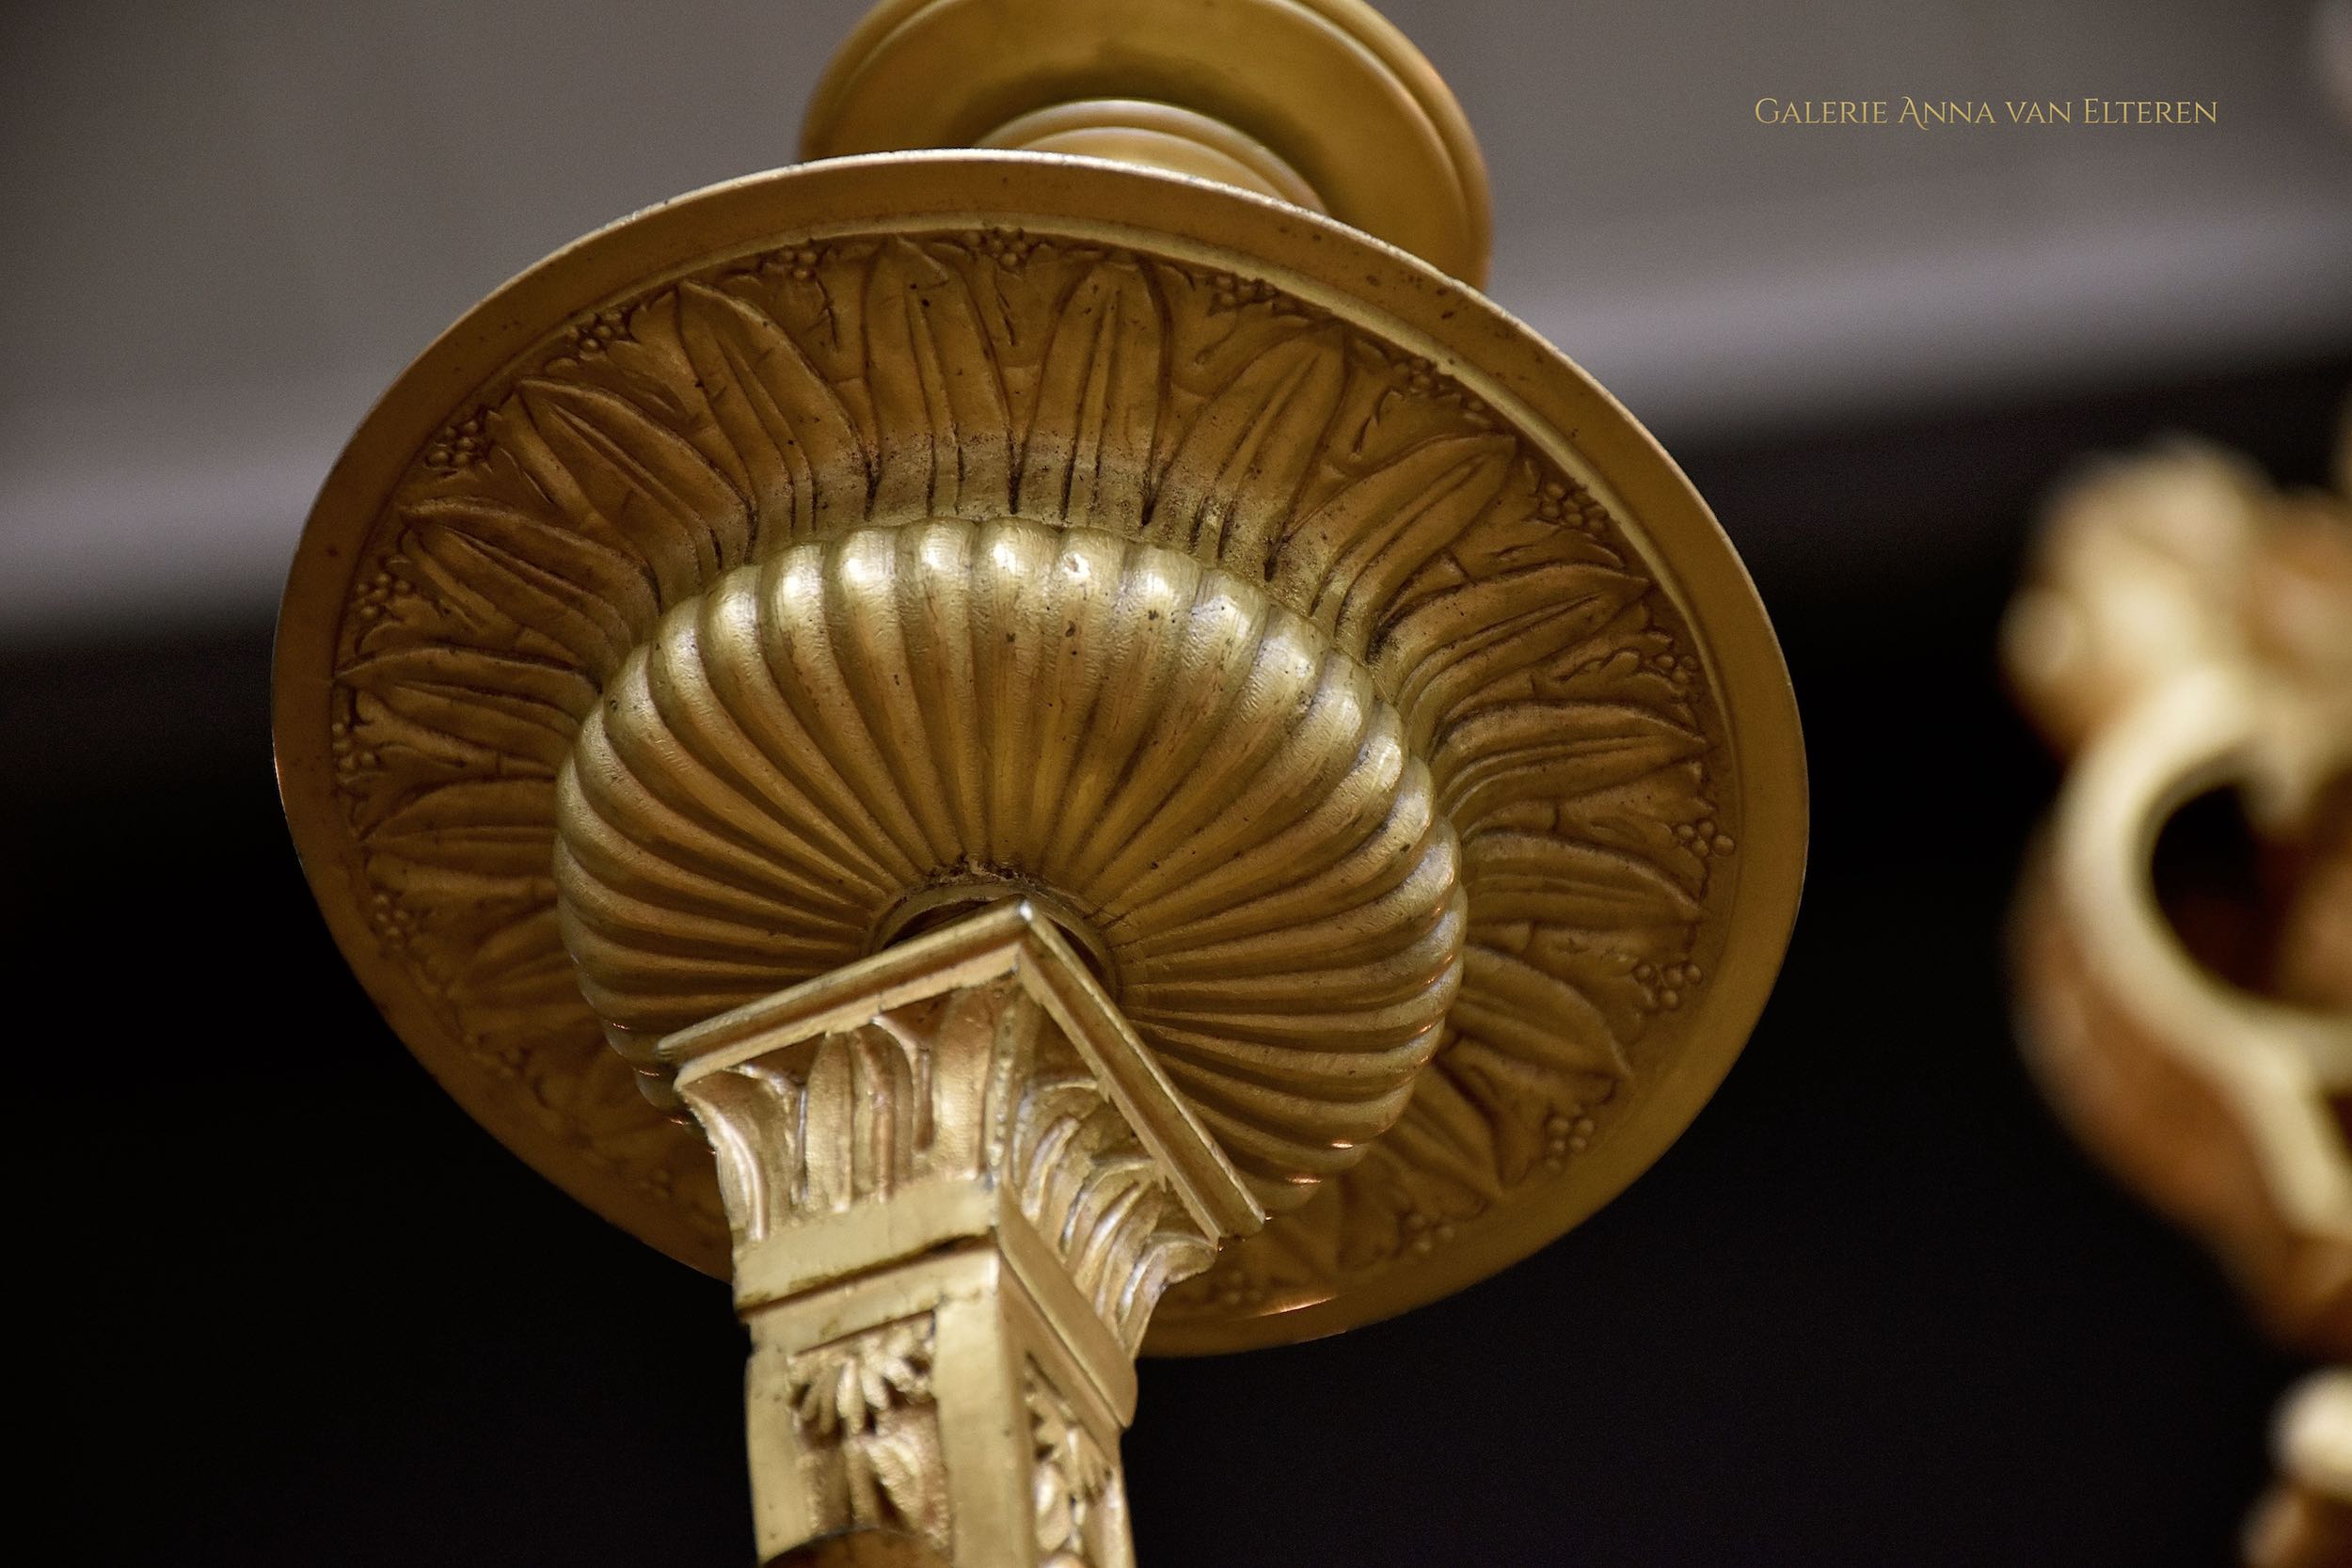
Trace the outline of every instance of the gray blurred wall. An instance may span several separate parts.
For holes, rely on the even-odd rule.
[[[1863,415],[2290,358],[2352,341],[2352,133],[2326,84],[2352,77],[2352,0],[2228,5],[2212,0],[1811,0],[1767,6],[1723,0],[1393,0],[1383,8],[1426,49],[1467,104],[1491,162],[1499,232],[1491,293],[1598,376],[1666,439],[1747,437]],[[803,96],[863,0],[397,0],[360,6],[267,0],[16,0],[0,24],[0,641],[87,633],[109,621],[199,622],[267,612],[313,488],[375,393],[443,325],[498,282],[583,230],[694,186],[791,160]],[[1835,131],[1758,124],[1756,99],[1788,97],[2217,100],[2214,127]]]

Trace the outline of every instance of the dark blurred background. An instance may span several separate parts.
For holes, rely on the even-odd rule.
[[[2293,484],[2322,482],[2352,370],[2352,132],[2329,100],[2352,72],[2352,8],[2160,3],[1464,4],[1390,6],[1461,92],[1495,165],[1499,296],[1610,384],[1677,454],[1748,558],[1785,641],[1808,726],[1816,833],[1807,899],[1778,993],[1724,1091],[1654,1171],[1596,1219],[1518,1269],[1449,1301],[1327,1342],[1216,1360],[1148,1363],[1128,1462],[1140,1558],[1150,1564],[2217,1564],[2267,1473],[2266,1417],[2296,1366],[2258,1340],[2209,1263],[2092,1170],[2048,1118],[2016,1060],[2002,976],[2001,925],[2015,863],[2055,776],[1999,690],[1992,636],[2041,501],[2085,456],[2187,432],[2239,449]],[[278,819],[267,745],[271,601],[310,493],[375,388],[470,300],[557,243],[641,203],[787,156],[800,101],[856,2],[314,7],[17,3],[0,19],[0,334],[12,356],[0,402],[0,896],[28,1102],[16,1114],[27,1370],[66,1374],[38,1434],[66,1450],[68,1538],[95,1561],[740,1565],[749,1554],[739,1405],[741,1343],[725,1294],[580,1211],[472,1127],[377,1021],[314,914]],[[2195,133],[1828,134],[1757,126],[1756,97],[2218,97],[2222,124]]]

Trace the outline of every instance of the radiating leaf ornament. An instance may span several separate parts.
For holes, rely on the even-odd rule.
[[[680,335],[686,358],[733,455],[728,475],[748,499],[760,538],[771,547],[837,531],[863,519],[870,496],[871,478],[866,451],[841,402],[787,335],[750,303],[707,286],[690,282],[678,291]]]
[[[412,531],[405,542],[405,559],[454,614],[463,615],[479,646],[540,647],[565,657],[598,679],[609,676],[635,644],[634,626],[651,618],[656,607],[638,559],[493,501],[459,497],[418,502],[407,514]]]
[[[1011,421],[996,364],[967,282],[938,259],[907,240],[885,243],[870,273],[865,312],[868,343],[867,374],[881,435],[873,513],[883,517],[949,515],[978,519],[1006,515],[1011,508]]]
[[[1145,514],[1165,348],[1158,306],[1141,271],[1131,263],[1107,261],[1095,266],[1075,288],[1053,330],[1024,448],[1019,485],[1020,504],[1026,516],[1060,516],[1071,525],[1125,530]]]
[[[1253,566],[1272,576],[1271,547],[1279,530],[1291,514],[1341,395],[1345,365],[1334,333],[1327,331],[1289,338],[1256,357],[1193,418],[1161,477],[1145,536],[1248,570]]]
[[[654,1037],[861,956],[921,901],[980,883],[1031,888],[1091,930],[1121,1007],[1270,1206],[1295,1209],[1164,1306],[1163,1317],[1311,1301],[1347,1272],[1410,1262],[1515,1188],[1572,1164],[1643,1075],[1648,1026],[1706,985],[1740,830],[1723,801],[1724,728],[1694,645],[1617,516],[1558,461],[1432,366],[1279,291],[1144,253],[993,231],[846,238],[728,263],[603,309],[510,367],[421,458],[379,524],[342,630],[334,755],[387,947],[402,954],[493,1072],[573,1086],[539,1110],[598,1157],[699,1205],[715,1243],[723,1234],[694,1140],[628,1094],[628,1074],[580,1068],[611,1037],[646,1068]]]
[[[1373,615],[1392,604],[1401,586],[1462,535],[1497,498],[1510,474],[1511,442],[1501,436],[1479,435],[1432,440],[1364,476],[1300,522],[1282,542],[1276,593],[1286,600],[1310,606],[1309,615],[1359,645],[1370,644]]]
[[[541,488],[580,532],[614,538],[644,562],[664,604],[689,600],[709,576],[747,559],[751,534],[749,507],[689,443],[626,400],[597,388],[537,378],[524,381],[500,422],[504,440]]]

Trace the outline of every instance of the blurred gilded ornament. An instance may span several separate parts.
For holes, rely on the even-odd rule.
[[[1411,47],[1357,0],[911,0],[882,7],[835,58],[805,135],[820,162],[695,193],[590,236],[507,285],[444,336],[389,392],[329,477],[303,539],[279,630],[278,743],[289,816],[329,924],[397,1030],[477,1117],[564,1187],[655,1245],[734,1281],[754,1341],[750,1423],[762,1558],[826,1538],[971,1563],[1126,1560],[1117,1437],[1132,1413],[1135,1350],[1223,1350],[1330,1332],[1431,1299],[1525,1255],[1607,1200],[1677,1136],[1730,1065],[1768,991],[1796,907],[1805,819],[1802,750],[1779,651],[1739,562],[1688,482],[1603,391],[1467,286],[1372,235],[1471,277],[1485,266],[1485,182],[1461,112]]]
[[[2028,708],[2072,764],[2049,832],[2027,865],[2016,928],[2020,998],[2030,1057],[2069,1123],[2127,1180],[2216,1250],[2261,1318],[2281,1338],[2333,1360],[2352,1359],[2352,505],[2343,497],[2280,494],[2230,456],[2185,445],[2092,473],[2058,502],[2004,631],[2007,665]],[[2352,1431],[2342,1370],[2320,1374],[2282,1420],[2282,1483],[2249,1535],[2249,1560],[2263,1568],[2318,1568],[2352,1555]],[[2265,895],[2171,916],[2158,902],[2154,864],[2160,834],[2183,804],[2222,787],[2235,790],[2263,846]]]

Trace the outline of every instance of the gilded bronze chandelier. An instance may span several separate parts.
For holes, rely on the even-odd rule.
[[[1136,1354],[1237,1350],[1338,1331],[1453,1291],[1542,1245],[1626,1186],[1697,1113],[1744,1040],[1780,962],[1803,876],[1806,791],[1794,702],[1771,628],[1733,549],[1675,465],[1604,390],[1483,297],[1486,188],[1467,121],[1426,61],[1359,0],[889,0],[841,48],[810,112],[803,166],[699,191],[590,235],[505,285],[445,333],[389,390],[333,469],[307,526],[279,623],[276,728],[284,800],[310,880],[342,949],[402,1037],[477,1118],[555,1182],[646,1242],[733,1283],[753,1342],[747,1414],[759,1559],[1106,1564],[1130,1560],[1117,1443],[1134,1411]]]

